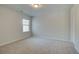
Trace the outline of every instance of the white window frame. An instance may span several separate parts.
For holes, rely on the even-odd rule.
[[[23,31],[24,32],[29,32],[30,30],[30,20],[28,20],[24,18],[22,19]]]

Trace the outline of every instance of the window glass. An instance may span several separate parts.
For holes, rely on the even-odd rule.
[[[23,19],[23,32],[26,32],[30,31],[30,20]]]

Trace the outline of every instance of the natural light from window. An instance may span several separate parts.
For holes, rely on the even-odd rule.
[[[30,31],[30,20],[24,19],[22,20],[23,26],[23,32],[27,32]]]

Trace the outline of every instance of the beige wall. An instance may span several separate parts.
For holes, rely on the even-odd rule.
[[[72,26],[73,32],[72,30],[73,35],[73,37],[72,35],[74,45],[78,52],[79,52],[79,5],[78,4],[74,4],[76,5],[73,5],[73,7],[71,11],[73,12],[71,12],[71,16],[72,24],[70,24],[74,26]]]
[[[66,41],[70,41],[70,23],[69,25],[70,19],[70,9],[69,5],[56,5],[56,7],[54,8],[50,8],[52,9],[45,11],[47,12],[43,11],[46,13],[43,13],[38,16],[34,17],[32,23],[33,21],[32,25],[34,25],[32,27],[34,28],[32,28],[33,30],[33,34],[36,36],[44,38],[53,39],[62,40]]]
[[[22,30],[22,21],[23,17],[28,18],[26,19],[30,19],[32,18],[28,17],[27,16],[20,13],[14,10],[1,6],[0,7],[0,45],[4,45],[4,44],[8,43],[22,39],[26,38],[31,36],[31,32],[23,33]]]

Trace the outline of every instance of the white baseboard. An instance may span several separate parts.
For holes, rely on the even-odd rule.
[[[0,44],[0,46],[2,46],[13,43],[17,41],[21,40],[23,39],[18,39],[14,40],[6,42]]]
[[[59,40],[63,41],[72,42],[71,40],[67,40],[55,37],[50,37],[46,36],[48,37],[44,36],[46,37],[38,36],[33,36],[36,37],[45,39],[49,39],[53,40],[51,39],[55,40]]]
[[[18,39],[7,42],[5,42],[1,44],[0,45],[1,46],[2,46],[14,43],[21,40],[30,38],[30,36],[22,39]]]

